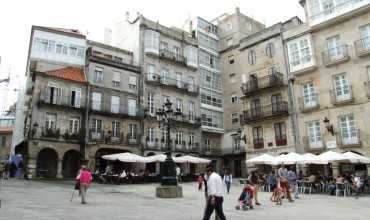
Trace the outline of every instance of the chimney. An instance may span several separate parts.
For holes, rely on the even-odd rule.
[[[238,14],[240,14],[240,8],[238,7],[235,8],[235,13]]]
[[[129,13],[130,12],[126,11],[125,18],[126,21],[129,21]]]

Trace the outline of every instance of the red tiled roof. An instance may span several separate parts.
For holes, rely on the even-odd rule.
[[[13,127],[11,126],[2,126],[4,127],[0,127],[0,133],[12,133],[13,129]]]
[[[83,69],[78,68],[74,67],[65,67],[67,68],[58,69],[45,72],[46,75],[55,77],[67,80],[69,80],[83,83],[87,81],[86,80],[84,74]]]

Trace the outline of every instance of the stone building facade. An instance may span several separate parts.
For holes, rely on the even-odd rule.
[[[14,122],[15,120],[13,116],[0,116],[0,163],[7,161],[9,157],[11,151],[12,143],[12,138],[14,127]]]

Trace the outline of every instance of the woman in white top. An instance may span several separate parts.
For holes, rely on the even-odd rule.
[[[226,169],[223,177],[223,181],[226,186],[227,191],[228,195],[230,191],[230,187],[232,182],[232,175],[228,169]]]

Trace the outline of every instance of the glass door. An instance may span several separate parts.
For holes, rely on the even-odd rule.
[[[349,85],[347,80],[345,76],[345,74],[343,74],[335,76],[335,92],[336,100],[338,101],[342,101],[347,100],[351,98],[350,96]]]

